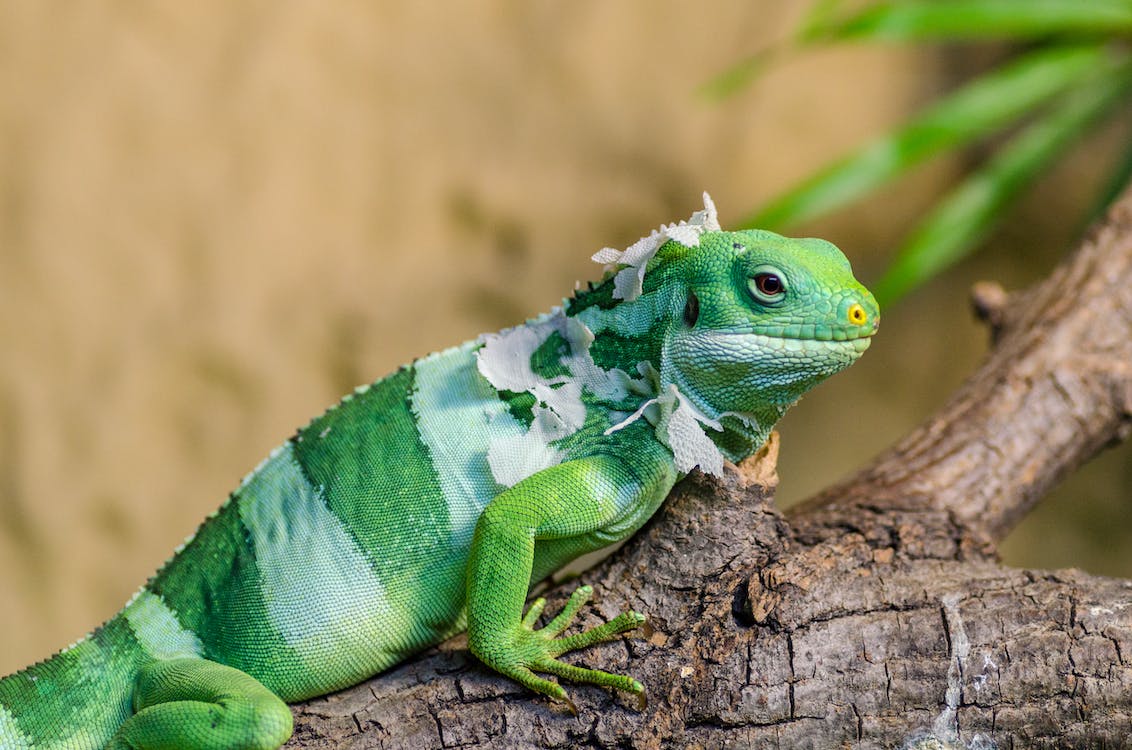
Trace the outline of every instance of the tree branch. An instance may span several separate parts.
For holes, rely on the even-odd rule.
[[[963,542],[976,545],[999,542],[1051,487],[1105,447],[1126,438],[1132,428],[1132,196],[1124,196],[1107,218],[1050,277],[1025,294],[1008,296],[993,285],[980,284],[975,291],[976,310],[991,323],[995,347],[988,360],[937,414],[848,481],[830,488],[794,511],[806,531],[820,535],[820,527],[838,528],[867,512],[914,513],[925,525],[953,526]]]
[[[995,329],[996,345],[990,357],[939,413],[860,473],[784,516],[772,508],[776,438],[759,455],[719,480],[694,475],[678,486],[663,512],[616,554],[583,576],[600,598],[580,619],[591,627],[628,606],[649,614],[652,634],[588,649],[573,662],[636,675],[650,690],[649,708],[638,713],[612,693],[584,685],[570,688],[580,712],[573,716],[477,664],[458,639],[361,686],[296,707],[295,747],[765,747],[913,747],[919,740],[963,746],[1089,747],[1127,744],[1132,718],[1132,583],[1071,572],[1049,573],[1006,569],[993,561],[993,546],[1056,481],[1132,429],[1132,198],[1126,195],[1107,220],[1050,278],[1026,293],[1008,296],[992,285],[976,289],[976,306]],[[549,592],[562,605],[574,583]]]

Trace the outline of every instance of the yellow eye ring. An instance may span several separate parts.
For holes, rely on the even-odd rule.
[[[849,322],[855,325],[862,326],[866,324],[868,320],[868,316],[864,308],[859,303],[854,303],[848,308],[847,315]]]

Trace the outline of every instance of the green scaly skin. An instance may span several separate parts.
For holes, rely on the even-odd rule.
[[[276,748],[291,735],[290,703],[347,687],[467,628],[470,648],[484,663],[537,692],[568,703],[566,691],[549,676],[645,694],[632,677],[579,668],[559,660],[560,655],[632,631],[645,617],[632,611],[585,633],[562,635],[592,592],[581,586],[560,614],[538,629],[542,599],[523,611],[531,584],[578,556],[627,538],[655,512],[677,480],[696,468],[713,473],[759,449],[784,411],[814,384],[849,365],[866,349],[879,319],[875,299],[854,279],[844,255],[825,241],[789,239],[761,231],[722,232],[707,196],[705,208],[688,222],[662,228],[623,253],[605,249],[594,257],[617,270],[549,315],[419,360],[356,392],[302,429],[264,461],[116,616],[72,647],[0,681],[0,749]]]

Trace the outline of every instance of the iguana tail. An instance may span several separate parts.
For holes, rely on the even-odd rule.
[[[137,672],[152,659],[134,637],[125,616],[120,614],[81,640],[50,658],[0,680],[0,750],[101,750],[130,714],[132,690]]]

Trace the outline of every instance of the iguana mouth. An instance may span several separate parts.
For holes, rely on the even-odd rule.
[[[778,326],[760,326],[756,329],[748,331],[736,332],[731,335],[754,335],[777,339],[807,341],[834,342],[868,339],[875,335],[879,329],[879,318],[874,318],[871,325],[857,326],[842,326],[834,327],[805,324]]]
[[[760,349],[779,352],[803,351],[819,349],[834,350],[851,348],[861,353],[870,346],[873,330],[845,332],[815,332],[811,335],[792,335],[778,332],[773,329],[761,328],[757,330],[724,332],[719,330],[703,336],[721,340],[747,339]]]

